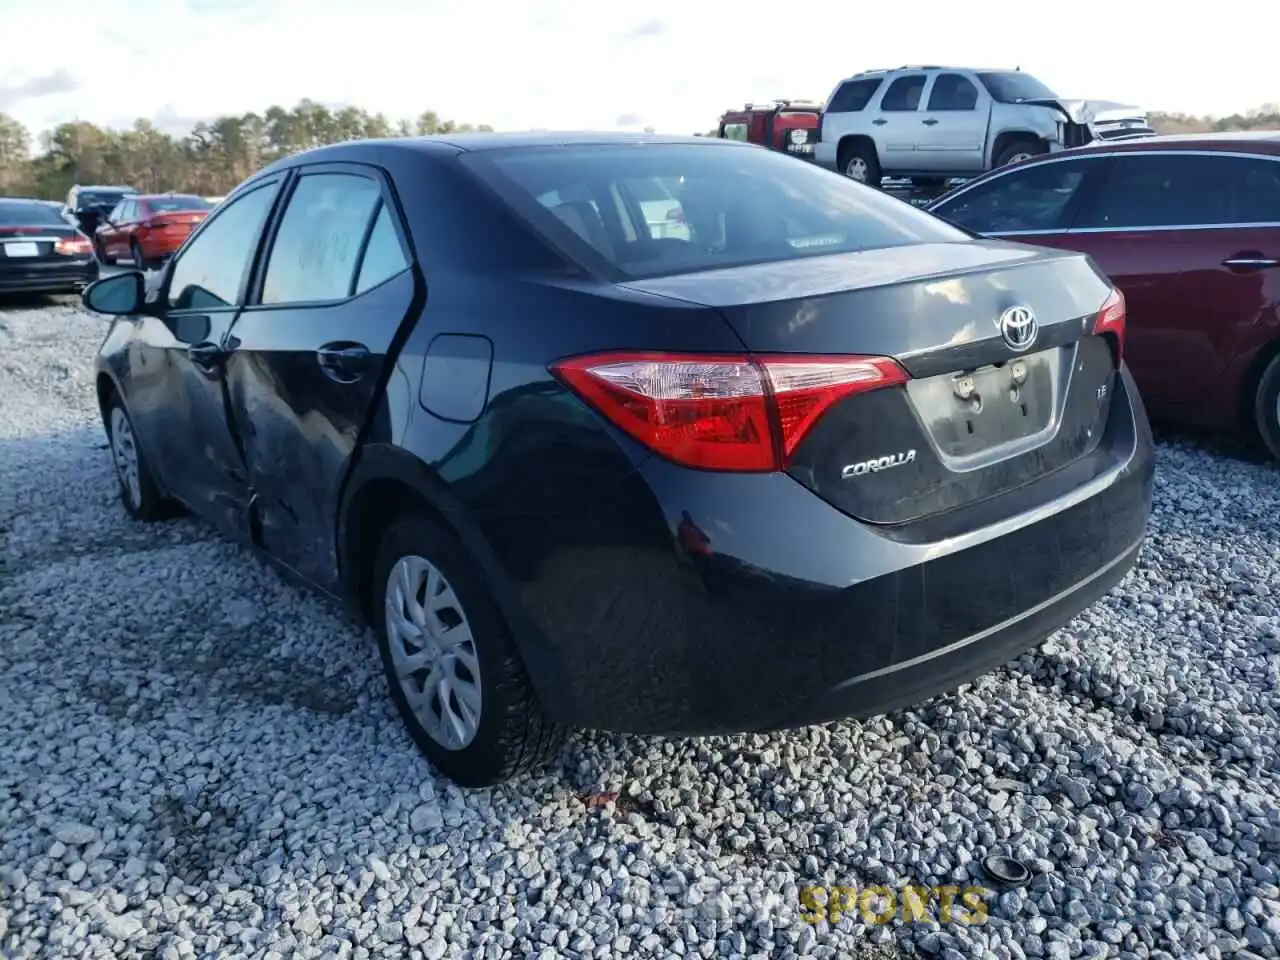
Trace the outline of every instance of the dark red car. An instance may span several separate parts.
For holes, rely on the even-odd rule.
[[[1218,429],[1256,431],[1276,457],[1280,458],[1280,132],[1158,136],[1102,143],[1036,158],[991,172],[944,195],[927,208],[936,215],[976,234],[1086,252],[1122,291],[1128,304],[1125,357],[1153,417]]]
[[[777,151],[789,153],[807,159],[813,159],[813,152],[821,119],[821,104],[811,101],[799,101],[780,99],[766,105],[746,104],[741,110],[729,110],[721,116],[717,132],[718,137],[756,143]]]
[[[163,261],[178,249],[197,224],[207,216],[213,205],[199,196],[180,194],[130,195],[121,199],[95,232],[95,244],[99,258],[106,264],[113,264],[118,259],[131,259],[140,268],[149,268]]]

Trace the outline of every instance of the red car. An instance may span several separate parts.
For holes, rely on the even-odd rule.
[[[1245,430],[1261,437],[1273,455],[1280,459],[1280,132],[1148,137],[1089,146],[1027,160],[974,179],[931,203],[930,212],[960,227],[987,236],[1082,251],[1122,290],[1127,302],[1126,360],[1154,418],[1224,430]]]
[[[130,195],[120,200],[96,231],[95,244],[99,258],[107,265],[123,258],[131,259],[138,268],[145,269],[157,265],[175,252],[194,228],[207,216],[213,205],[199,196],[180,194]]]

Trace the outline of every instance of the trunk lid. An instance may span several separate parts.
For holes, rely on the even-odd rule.
[[[1070,464],[1096,449],[1105,430],[1118,367],[1110,340],[1092,335],[1092,321],[1112,288],[1085,255],[993,241],[973,241],[815,257],[631,282],[628,287],[720,309],[747,348],[756,353],[888,356],[898,361],[911,377],[906,385],[851,395],[829,407],[794,452],[787,472],[835,506],[867,523],[902,524],[999,495]],[[1002,332],[1001,319],[1012,308],[1026,308],[1036,319],[1034,340],[1016,350]]]

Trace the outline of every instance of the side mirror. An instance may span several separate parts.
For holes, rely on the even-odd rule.
[[[124,316],[136,314],[143,311],[145,300],[145,275],[139,271],[129,271],[97,280],[86,288],[82,296],[82,302],[87,309],[101,314]]]

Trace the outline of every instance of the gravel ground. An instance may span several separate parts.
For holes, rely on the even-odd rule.
[[[468,795],[435,778],[394,718],[369,638],[194,520],[141,528],[119,509],[91,389],[90,364],[105,324],[66,304],[0,310],[0,953],[8,957],[745,956],[1142,957],[1280,957],[1280,840],[1277,675],[1280,670],[1280,471],[1182,439],[1162,443],[1153,529],[1139,568],[1109,597],[1012,666],[912,712],[781,735],[685,742],[584,735],[544,779]],[[991,851],[1019,856],[1035,873],[1028,885],[991,894],[985,923],[943,922],[936,900],[922,922],[873,925],[852,911],[838,925],[804,923],[797,894],[804,885],[981,885],[980,859]]]

